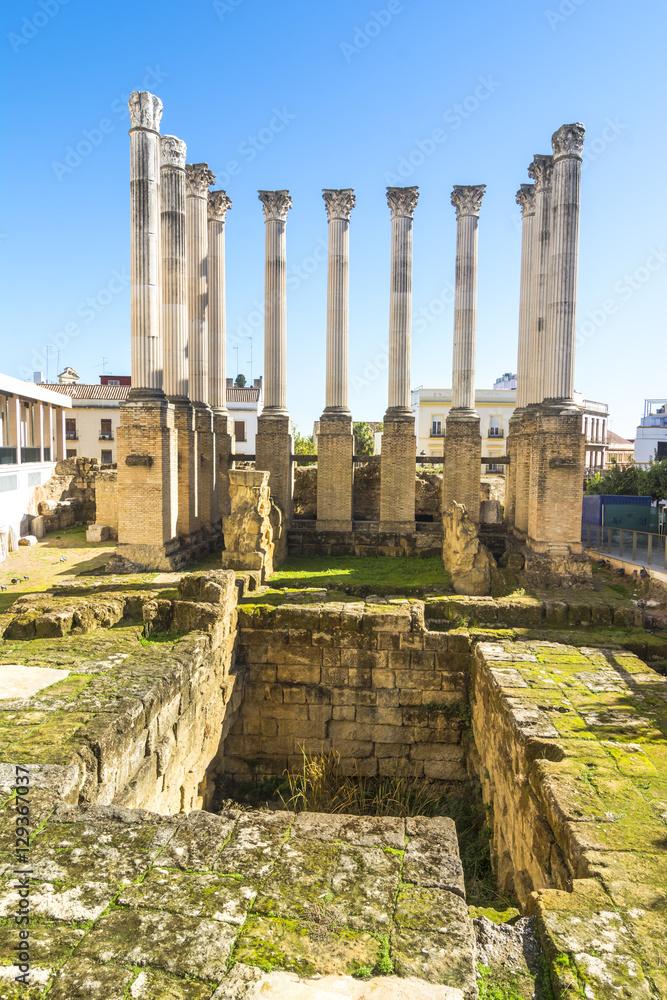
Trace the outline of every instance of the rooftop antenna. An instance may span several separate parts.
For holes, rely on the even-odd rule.
[[[239,364],[238,357],[239,347],[237,346],[232,349],[237,352],[236,353],[236,375],[238,378],[239,370]]]
[[[252,336],[247,336],[243,338],[250,340],[250,385],[252,386],[254,385],[253,378],[253,343]]]

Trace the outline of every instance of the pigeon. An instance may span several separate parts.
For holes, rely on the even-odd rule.
[[[29,576],[28,575],[24,575],[23,579],[26,581],[29,580]]]
[[[19,578],[12,578],[11,583],[13,584],[11,585],[16,585],[20,583],[21,582]]]
[[[67,560],[67,556],[63,555],[64,556],[61,556],[59,561],[61,562],[61,563],[66,561]]]
[[[643,579],[650,579],[650,575],[643,567],[640,571],[640,577]]]
[[[6,585],[0,585],[0,590],[2,591],[6,591],[7,589]]]

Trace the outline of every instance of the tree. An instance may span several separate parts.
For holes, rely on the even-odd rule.
[[[306,436],[301,434],[296,426],[294,428],[294,454],[299,455],[310,455],[316,453],[314,441],[312,436]]]
[[[635,466],[630,466],[622,469],[618,464],[613,463],[610,470],[603,474],[596,474],[586,485],[586,495],[598,495],[602,494],[636,496],[646,495],[644,491],[645,483],[645,471]]]
[[[235,381],[235,387],[242,388],[246,386],[246,377],[242,374],[238,374]]]
[[[360,455],[368,455],[370,456],[374,454],[374,433],[368,422],[362,421],[353,424],[354,448],[355,454]]]

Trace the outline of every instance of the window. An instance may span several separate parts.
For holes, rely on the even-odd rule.
[[[234,430],[235,438],[237,442],[246,442],[246,423],[243,419],[239,421],[235,421],[234,426]]]
[[[75,449],[66,449],[66,458],[68,459],[77,457],[77,450]]]
[[[497,416],[491,416],[489,419],[489,437],[502,437],[503,435],[501,425],[501,418]]]
[[[76,419],[72,418],[65,418],[65,435],[67,440],[77,440]]]
[[[121,381],[117,380],[109,379],[107,382],[108,385],[113,386],[119,386]]]
[[[113,454],[112,450],[104,450],[104,448],[101,452],[101,464],[106,465],[113,464]]]
[[[112,440],[112,423],[111,419],[101,419],[101,425],[100,438],[104,440]]]
[[[438,437],[442,436],[442,418],[438,417],[433,417],[432,420],[431,437]]]

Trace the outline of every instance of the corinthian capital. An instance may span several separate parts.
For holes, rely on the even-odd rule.
[[[391,219],[404,217],[414,219],[414,211],[418,201],[419,194],[418,187],[387,187],[387,201],[391,211]]]
[[[522,184],[516,195],[516,203],[522,208],[522,219],[535,214],[535,184]]]
[[[356,199],[352,189],[323,189],[323,197],[329,222],[335,219],[349,221],[352,209],[355,205]]]
[[[585,133],[585,128],[583,124],[579,123],[563,124],[552,136],[552,146],[555,160],[559,160],[565,158],[574,158],[581,159],[583,149]]]
[[[131,124],[131,128],[139,128],[148,129],[159,133],[161,119],[163,108],[162,102],[159,98],[147,91],[136,91],[131,94],[128,102]]]
[[[209,186],[215,182],[215,176],[206,163],[186,164],[186,173],[187,195],[206,198]]]
[[[224,190],[208,191],[208,219],[221,222],[225,221],[227,211],[232,205],[232,201]]]
[[[451,203],[455,207],[457,220],[465,216],[479,216],[482,200],[485,193],[486,185],[462,186],[455,185],[451,195]]]
[[[187,148],[185,142],[172,135],[163,135],[160,141],[160,160],[162,166],[178,167],[184,169],[185,167]]]
[[[287,213],[292,206],[292,199],[288,190],[280,190],[278,191],[259,191],[258,194],[259,199],[262,203],[266,222],[275,221],[286,222],[287,217]]]
[[[551,187],[553,167],[553,157],[549,155],[536,154],[528,168],[528,174],[535,182],[535,190],[538,192]]]

